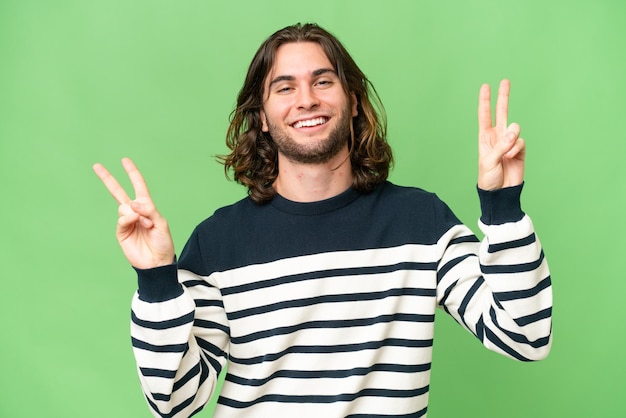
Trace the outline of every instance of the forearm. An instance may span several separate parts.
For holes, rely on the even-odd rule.
[[[473,333],[490,349],[520,360],[536,360],[547,356],[550,347],[552,299],[549,270],[539,241],[536,236],[531,220],[521,210],[519,203],[520,186],[493,192],[479,191],[483,213],[479,225],[485,236],[474,255],[461,245],[451,246],[447,252],[448,260],[461,260],[445,277],[441,284],[448,290],[444,302],[447,309],[455,318]]]
[[[487,336],[484,345],[493,344],[491,348],[505,350],[505,346],[514,346],[521,357],[508,353],[521,360],[527,359],[531,360],[544,358],[548,353],[550,348],[552,297],[550,272],[540,243],[534,232],[530,218],[526,216],[517,223],[494,226],[480,225],[486,237],[481,244],[479,252],[482,273],[494,301],[488,315],[484,319]]]
[[[196,314],[196,305],[190,291],[178,282],[177,274],[190,276],[188,272],[177,272],[175,264],[155,269],[145,270],[138,270],[139,288],[133,300],[132,309],[131,331],[133,348],[141,384],[149,404],[155,415],[168,414],[172,416],[186,417],[204,405],[212,395],[217,377],[225,360],[225,354],[219,355],[220,350],[210,350],[218,354],[202,352],[208,343],[197,336],[194,325]],[[222,346],[222,331],[208,330],[207,339],[213,331],[217,346]]]

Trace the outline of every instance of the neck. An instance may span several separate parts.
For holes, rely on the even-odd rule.
[[[278,159],[279,173],[273,185],[276,192],[287,199],[298,202],[315,202],[333,197],[347,190],[352,184],[352,170],[347,147],[327,162],[320,164],[306,164],[294,162],[289,160],[279,153]]]

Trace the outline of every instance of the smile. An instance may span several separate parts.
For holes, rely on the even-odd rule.
[[[329,118],[325,117],[319,117],[314,119],[302,120],[298,121],[292,125],[293,128],[298,129],[304,127],[312,127],[322,125],[328,122]]]

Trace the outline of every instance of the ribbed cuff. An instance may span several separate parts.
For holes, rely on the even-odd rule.
[[[182,285],[178,282],[177,273],[177,262],[169,265],[148,269],[141,269],[133,267],[137,273],[138,277],[138,293],[139,299],[149,303],[156,302],[161,302],[179,297],[183,292]]]
[[[480,220],[483,223],[487,225],[498,225],[510,222],[516,222],[522,219],[526,213],[522,212],[520,199],[524,183],[517,186],[508,187],[500,189],[487,191],[477,187],[482,214]]]

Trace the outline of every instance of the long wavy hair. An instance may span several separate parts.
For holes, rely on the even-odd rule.
[[[386,140],[387,131],[385,110],[374,87],[357,65],[337,38],[316,24],[298,24],[276,31],[258,49],[248,69],[244,84],[238,95],[236,107],[230,115],[230,123],[226,137],[226,144],[232,153],[217,157],[224,166],[225,174],[230,179],[230,170],[235,181],[247,187],[249,196],[257,203],[263,203],[272,199],[275,193],[272,185],[278,174],[278,153],[277,148],[270,134],[262,131],[261,112],[263,105],[265,79],[273,67],[277,50],[283,44],[297,42],[315,42],[321,46],[335,70],[346,94],[356,94],[358,115],[352,121],[352,133],[349,143],[350,156],[353,178],[352,188],[362,192],[368,192],[387,179],[393,160],[392,151]]]

